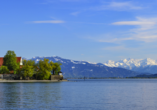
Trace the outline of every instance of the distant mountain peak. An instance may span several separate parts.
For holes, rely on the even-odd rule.
[[[108,60],[108,61],[104,63],[104,65],[112,67],[125,67],[123,66],[130,68],[131,67],[135,67],[133,66],[137,67],[144,66],[153,65],[157,65],[157,61],[150,58],[142,59],[137,59],[127,58],[129,59],[124,59],[117,61]]]
[[[61,68],[62,73],[63,71],[63,76],[66,77],[127,77],[134,76],[139,74],[141,73],[136,72],[121,68],[114,68],[108,67],[101,63],[93,63],[86,61],[79,61],[67,59],[56,56],[46,57],[37,57],[39,56],[31,58],[32,61],[33,59],[36,63],[45,58],[49,59],[49,61],[57,62],[61,62],[62,63]],[[108,63],[112,63],[111,62],[114,64],[116,62],[109,61]]]
[[[142,59],[138,59],[129,58],[125,59],[122,59],[118,61],[115,61],[109,60],[103,64],[110,67],[119,67],[132,70],[136,70],[135,71],[140,69],[143,68],[143,69],[147,67],[149,67],[157,65],[157,61],[150,58]],[[149,68],[146,68],[148,69],[144,71],[150,71]]]
[[[99,72],[102,74],[111,73],[117,68],[113,68],[113,67],[117,67],[123,69],[121,68],[127,69],[141,73],[157,73],[157,60],[154,60],[150,58],[142,59],[134,59],[132,58],[122,59],[118,61],[109,60],[104,63],[93,63],[86,61],[79,61],[68,59],[62,58],[58,56],[54,56],[46,57],[37,56],[30,59],[34,60],[37,64],[37,62],[44,59],[45,58],[49,59],[50,61],[57,62],[61,62],[62,64],[63,71],[71,71],[69,72],[74,74],[73,75],[76,73],[84,72],[88,74],[92,74],[90,73],[89,73],[92,68],[92,72],[96,72],[100,69],[101,70],[102,68],[103,72]],[[113,70],[109,72],[109,67],[110,69],[112,68]],[[81,69],[78,71],[78,66]],[[97,68],[98,69],[93,69],[93,68]],[[30,60],[28,59],[24,58],[27,60]],[[67,68],[68,66],[68,70]],[[126,73],[127,75],[127,72]]]

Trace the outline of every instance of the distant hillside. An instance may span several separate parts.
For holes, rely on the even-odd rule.
[[[146,74],[142,74],[138,75],[132,78],[157,78],[157,74],[148,74],[150,75]]]
[[[43,60],[45,58],[49,59],[50,61],[57,62],[61,62],[62,64],[62,66],[61,66],[64,77],[129,77],[139,75],[139,74],[140,73],[129,70],[121,68],[113,67],[108,67],[103,65],[99,63],[100,64],[94,64],[84,61],[77,61],[66,59],[59,57],[56,56],[52,57],[33,57],[32,60],[34,60],[36,62],[40,61],[38,60]]]

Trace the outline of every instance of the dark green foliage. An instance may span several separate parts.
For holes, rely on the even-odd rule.
[[[14,51],[9,51],[11,50],[7,51],[7,52],[3,59],[3,65],[8,67],[9,70],[14,70],[15,71],[19,68],[19,64],[17,62],[16,53],[15,55]]]
[[[0,69],[0,74],[10,73],[9,72],[9,68],[8,70],[7,66],[1,66]]]
[[[34,78],[39,79],[39,72],[38,63],[34,65],[34,76],[33,74]]]

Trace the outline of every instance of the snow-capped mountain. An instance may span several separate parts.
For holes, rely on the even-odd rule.
[[[66,77],[127,77],[139,75],[140,73],[125,69],[116,67],[110,67],[103,65],[105,64],[99,63],[97,64],[88,62],[86,61],[78,61],[66,59],[65,59],[57,56],[54,56],[50,57],[34,57],[30,59],[33,60],[37,63],[39,60],[43,60],[44,58],[49,59],[49,60],[54,62],[58,62],[62,63],[61,68],[62,73],[63,71],[63,76]]]
[[[59,62],[63,64],[69,63],[78,64],[84,64],[88,63],[92,64],[96,64],[97,63],[93,63],[85,61],[78,61],[66,59],[56,56],[53,56],[49,57],[33,57],[32,60],[33,60],[37,63],[39,60],[43,60],[45,58],[50,60],[48,61]]]
[[[142,72],[157,73],[157,60],[149,59],[151,58],[143,59],[133,59],[129,58],[127,59],[126,59],[118,61],[114,61],[110,60],[104,63],[104,65],[111,67],[119,67],[135,71]]]

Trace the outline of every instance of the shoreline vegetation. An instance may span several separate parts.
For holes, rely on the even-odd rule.
[[[69,81],[65,79],[61,80],[10,80],[0,79],[0,83],[6,83],[4,82],[13,83],[11,82],[15,83],[19,83],[17,82],[22,83],[32,83],[34,82],[39,83],[43,83],[41,82],[46,83],[47,83],[51,82],[49,83],[54,82],[65,82]]]
[[[0,79],[0,82],[57,82],[62,80],[65,81],[69,81],[66,79],[85,79],[83,80],[90,79],[157,79],[157,74],[144,74],[131,77],[84,77],[66,77],[64,80],[62,74],[62,72],[60,76],[61,65],[63,65],[59,62],[54,62],[48,60],[50,59],[39,60],[38,64],[37,62],[36,64],[35,61],[31,60],[25,60],[18,61],[16,55],[14,51],[10,51],[10,49],[3,58],[3,64],[0,64],[0,77],[3,79]]]
[[[2,64],[0,66],[0,75],[2,79],[15,80],[61,80],[63,79],[63,75],[61,73],[61,67],[59,66],[63,65],[59,62],[54,62],[48,60],[50,59],[39,60],[38,64],[37,62],[36,64],[35,61],[31,60],[25,60],[24,58],[23,62],[21,57],[20,56],[21,60],[20,61],[18,60],[14,51],[10,51],[9,49],[4,57],[1,58],[1,62]]]

